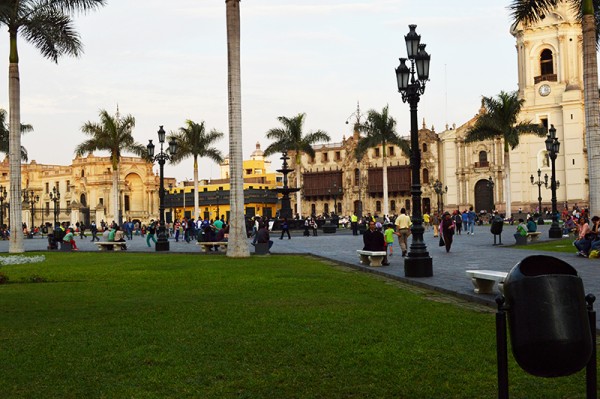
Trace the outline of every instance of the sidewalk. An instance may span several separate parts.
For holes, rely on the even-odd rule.
[[[514,248],[513,226],[505,225],[502,235],[504,246],[493,246],[493,237],[488,226],[476,226],[474,235],[455,235],[451,253],[445,253],[445,247],[438,247],[438,239],[433,237],[432,229],[425,233],[425,242],[430,255],[433,260],[433,277],[423,278],[404,278],[404,264],[397,241],[394,245],[394,256],[389,258],[391,265],[374,268],[361,265],[355,250],[362,248],[362,236],[353,236],[349,230],[339,228],[336,234],[324,234],[320,231],[317,237],[302,237],[302,231],[293,231],[291,240],[279,238],[279,232],[272,232],[271,239],[275,242],[271,251],[274,255],[281,254],[309,254],[339,262],[360,270],[376,273],[416,285],[458,296],[469,300],[494,306],[495,295],[475,294],[470,280],[464,272],[470,269],[484,269],[508,272],[518,262],[528,256],[539,254],[554,256],[572,265],[578,272],[583,281],[585,293],[592,293],[598,297],[595,308],[600,310],[600,260],[577,257],[575,247],[571,253],[537,252]],[[200,247],[194,243],[176,242],[170,239],[170,251],[177,253],[201,253]],[[127,242],[129,251],[155,253],[154,246],[148,249],[144,237],[134,236],[133,240]],[[45,251],[47,246],[46,238],[24,239],[25,251]],[[96,245],[90,242],[90,238],[82,239],[76,237],[76,243],[81,251],[98,251]],[[541,234],[540,241],[548,240],[549,223],[538,227]],[[0,241],[0,252],[7,253],[9,241]],[[252,253],[254,247],[249,246]]]

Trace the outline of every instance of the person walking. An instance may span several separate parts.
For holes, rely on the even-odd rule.
[[[476,216],[472,206],[469,209],[467,216],[468,216],[467,234],[474,235],[474,228]]]
[[[440,234],[446,249],[447,254],[450,251],[456,226],[449,212],[445,212],[443,215],[442,220],[439,227]]]
[[[351,226],[352,230],[354,236],[358,236],[358,216],[353,212],[350,218],[351,222]]]
[[[431,216],[431,223],[433,227],[433,237],[438,237],[439,233],[439,225],[440,221],[437,212],[433,212]]]
[[[392,223],[389,223],[385,225],[384,236],[386,249],[388,256],[393,256],[393,249],[394,237],[397,233],[395,231]]]
[[[402,252],[402,257],[406,256],[407,252],[407,240],[411,233],[410,228],[412,224],[410,217],[406,213],[406,208],[401,208],[400,215],[396,219],[395,224],[397,228],[396,234],[398,237],[399,244]]]
[[[462,225],[462,216],[459,210],[456,210],[453,216],[454,222],[455,220],[456,229],[456,233],[459,235],[461,235]]]
[[[149,226],[148,225],[146,241],[148,247],[151,247],[150,240],[154,241],[154,244],[158,243],[155,237],[156,231],[156,225],[153,219],[151,222]]]
[[[92,232],[92,237],[91,242],[97,241],[101,241],[100,240],[97,236],[98,229],[96,224],[95,221],[92,221],[90,228],[91,234]]]
[[[286,218],[283,218],[282,222],[281,223],[281,228],[282,230],[280,239],[283,239],[285,233],[286,234],[287,232],[288,239],[291,239],[290,231],[289,230],[289,226],[288,222]]]

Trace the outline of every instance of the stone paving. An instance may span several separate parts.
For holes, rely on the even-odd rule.
[[[394,245],[394,256],[389,258],[391,265],[374,268],[360,265],[356,251],[362,248],[362,236],[353,236],[349,230],[339,228],[336,234],[323,234],[320,230],[318,236],[303,237],[301,231],[293,231],[291,241],[286,238],[280,241],[278,232],[272,232],[271,237],[275,243],[271,251],[274,257],[280,254],[309,254],[333,260],[361,270],[381,274],[399,280],[420,286],[452,294],[472,301],[494,305],[495,295],[475,294],[470,280],[464,272],[470,269],[484,269],[508,272],[517,262],[530,255],[543,254],[560,258],[573,266],[583,280],[585,293],[592,293],[598,297],[595,308],[600,310],[600,260],[577,257],[575,247],[571,253],[535,252],[513,248],[514,241],[513,233],[517,226],[505,225],[502,236],[504,245],[493,246],[493,237],[488,226],[475,226],[475,235],[455,235],[451,253],[445,253],[445,247],[438,247],[438,239],[433,237],[432,229],[425,233],[425,240],[429,253],[433,260],[433,277],[423,278],[404,278],[403,259],[396,241]],[[187,243],[170,239],[170,251],[180,253],[200,253],[200,247],[193,242]],[[133,240],[127,242],[130,251],[155,253],[154,246],[148,249],[144,237],[134,236]],[[45,251],[47,246],[46,238],[24,239],[25,251]],[[80,251],[97,251],[96,245],[92,244],[89,238],[83,239],[75,238]],[[538,227],[542,234],[539,240],[548,240],[549,223]],[[8,253],[8,241],[0,241],[0,252]],[[254,248],[249,245],[250,251]]]

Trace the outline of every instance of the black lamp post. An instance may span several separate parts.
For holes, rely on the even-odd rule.
[[[334,198],[334,214],[338,214],[337,200],[337,196],[340,195],[341,196],[343,192],[342,188],[341,187],[337,187],[337,183],[333,183],[333,188],[328,189],[328,194]]]
[[[436,193],[438,197],[438,211],[439,211],[443,212],[444,208],[443,201],[443,195],[448,192],[448,188],[447,186],[443,187],[443,184],[438,180],[436,180],[433,185],[434,190]]]
[[[494,191],[493,191],[495,183],[494,182],[492,178],[492,176],[491,175],[487,181],[487,186],[490,190],[490,211],[493,211],[494,209]]]
[[[415,30],[417,25],[409,25],[410,32],[405,36],[408,58],[400,58],[400,64],[396,71],[398,89],[402,96],[402,101],[410,103],[411,125],[411,154],[410,161],[412,172],[412,184],[411,188],[413,207],[412,220],[413,224],[411,228],[412,240],[408,254],[405,258],[404,267],[406,277],[429,277],[433,275],[432,264],[432,259],[429,255],[423,237],[424,232],[421,202],[421,184],[420,179],[421,157],[418,136],[418,123],[417,108],[420,97],[424,92],[426,82],[429,78],[430,55],[425,51],[425,44],[420,44],[420,37]],[[406,60],[410,61],[410,69],[406,64]],[[415,77],[415,66],[416,68],[416,80]]]
[[[35,211],[34,207],[37,202],[39,202],[39,196],[35,194],[33,190],[28,191],[24,189],[23,194],[23,201],[31,206],[31,224],[29,227],[30,234],[29,232],[28,238],[33,238],[34,220],[34,211]]]
[[[549,238],[562,238],[562,232],[559,226],[558,221],[557,201],[556,194],[557,187],[555,163],[560,147],[560,143],[556,135],[556,130],[553,125],[551,125],[547,138],[545,141],[546,149],[549,153],[551,164],[551,184],[552,200],[551,198],[552,206],[552,224],[549,231]]]
[[[4,212],[4,203],[8,198],[8,194],[5,187],[1,185],[0,186],[0,228],[4,223],[3,224]]]
[[[53,203],[54,204],[53,208],[54,218],[54,223],[53,228],[57,228],[57,223],[58,207],[60,203],[60,193],[57,187],[55,186],[49,194],[50,199]]]
[[[165,132],[162,125],[158,131],[158,136],[160,144],[160,152],[156,155],[154,154],[155,146],[150,139],[147,147],[148,155],[152,162],[158,161],[159,167],[159,218],[158,239],[155,247],[156,251],[167,251],[170,249],[165,226],[165,219],[164,212],[165,208],[164,199],[165,194],[164,179],[164,166],[165,162],[175,155],[177,148],[177,143],[174,138],[169,141],[169,147],[165,152],[163,149],[163,145],[165,141]]]
[[[541,190],[541,186],[548,188],[548,176],[546,173],[544,176],[544,180],[541,179],[541,171],[539,168],[537,171],[538,179],[536,182],[533,174],[529,177],[532,185],[538,185],[538,207],[539,217],[537,222],[539,226],[545,223],[544,222],[542,211],[542,203]]]
[[[220,197],[218,189],[216,192],[216,196],[217,214],[215,220],[215,221],[219,219],[220,219],[220,207],[219,209],[220,201]]]

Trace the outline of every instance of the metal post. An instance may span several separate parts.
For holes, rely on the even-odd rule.
[[[498,399],[509,399],[508,384],[508,361],[507,338],[507,330],[506,315],[505,300],[504,296],[501,295],[496,298],[497,307],[496,318],[496,334],[497,356],[497,369],[498,391]]]
[[[590,325],[592,340],[592,354],[588,362],[586,369],[586,399],[597,399],[597,352],[596,317],[596,313],[593,307],[596,297],[589,293],[586,298],[588,314]]]

